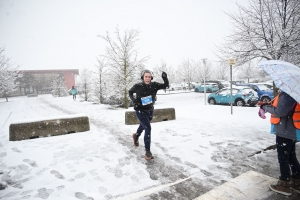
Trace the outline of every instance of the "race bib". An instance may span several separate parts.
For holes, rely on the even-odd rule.
[[[141,97],[142,105],[147,105],[152,103],[152,96],[150,95],[151,96],[143,97],[142,98]]]

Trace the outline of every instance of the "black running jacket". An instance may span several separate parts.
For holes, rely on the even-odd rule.
[[[145,84],[145,82],[143,81],[134,85],[129,91],[129,94],[130,98],[133,102],[135,104],[134,109],[137,110],[145,111],[149,111],[154,109],[153,104],[154,106],[156,95],[158,90],[162,89],[166,89],[169,85],[169,82],[167,78],[165,78],[163,84],[156,82],[150,82],[149,84]],[[136,96],[134,97],[133,95],[135,92]]]

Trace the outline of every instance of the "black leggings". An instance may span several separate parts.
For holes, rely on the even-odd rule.
[[[276,136],[276,142],[278,157],[278,159],[280,167],[281,179],[284,180],[290,180],[291,176],[296,178],[300,178],[300,165],[298,161],[296,156],[295,145],[296,141],[278,136]],[[292,175],[291,173],[292,170]]]

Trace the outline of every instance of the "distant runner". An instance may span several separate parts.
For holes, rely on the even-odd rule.
[[[77,89],[73,86],[72,85],[71,93],[73,96],[73,100],[76,100]]]

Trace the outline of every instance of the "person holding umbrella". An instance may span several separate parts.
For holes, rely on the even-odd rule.
[[[291,81],[300,81],[300,70],[297,66],[296,69],[292,64],[281,61],[264,61],[260,66],[267,72],[274,81],[275,85],[280,89],[279,95],[271,103],[259,102],[258,104],[262,110],[271,114],[270,123],[271,121],[271,133],[276,134],[276,141],[277,153],[280,171],[280,177],[276,184],[270,185],[270,189],[276,192],[287,196],[291,195],[293,190],[300,194],[300,165],[296,155],[296,147],[295,143],[300,140],[300,110],[299,97],[297,94],[300,90],[295,87],[290,86],[299,84]],[[289,81],[285,81],[285,77]],[[291,85],[286,84],[290,82]],[[261,116],[260,111],[259,114]]]
[[[261,108],[266,112],[271,113],[271,129],[274,134],[276,134],[276,145],[277,149],[278,159],[280,170],[280,176],[278,181],[276,184],[270,185],[270,189],[274,191],[288,196],[292,194],[291,188],[300,194],[300,165],[297,159],[296,154],[296,148],[295,144],[297,140],[296,139],[296,131],[297,129],[293,122],[297,120],[293,116],[297,116],[297,114],[295,115],[297,102],[289,95],[282,90],[277,97],[276,97],[271,105],[263,103],[261,104]],[[300,105],[297,109],[300,115]]]

